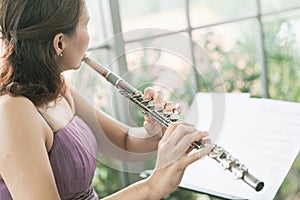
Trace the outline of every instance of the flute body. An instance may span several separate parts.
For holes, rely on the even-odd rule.
[[[122,95],[129,99],[141,108],[142,108],[144,113],[148,114],[162,125],[168,127],[171,123],[180,120],[179,114],[170,112],[167,113],[162,110],[155,110],[154,106],[152,102],[144,99],[142,92],[136,89],[120,77],[108,69],[107,69],[94,61],[87,56],[82,59],[86,64],[103,76],[106,80],[116,87]],[[229,170],[233,174],[235,178],[241,180],[247,184],[256,191],[261,191],[264,186],[264,182],[261,181],[253,175],[249,173],[249,169],[237,159],[233,157],[223,148],[217,145],[214,145],[212,151],[207,155],[219,163],[223,170]],[[196,149],[200,149],[204,147],[204,144],[200,141],[192,142],[191,146]]]

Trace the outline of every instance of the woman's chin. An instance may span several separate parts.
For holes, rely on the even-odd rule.
[[[76,66],[77,67],[71,68],[75,70],[76,70],[80,68],[81,67],[81,63]]]
[[[68,67],[64,67],[63,66],[62,71],[75,70],[79,69],[81,67],[81,63],[76,66]]]

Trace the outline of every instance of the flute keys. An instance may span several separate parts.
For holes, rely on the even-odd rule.
[[[232,170],[233,174],[236,179],[240,179],[244,177],[244,175],[245,171],[243,169],[239,168],[233,168]]]
[[[197,149],[199,149],[205,146],[204,145],[201,141],[196,141],[192,143],[196,146],[197,146]]]
[[[223,148],[219,147],[220,146],[215,146],[212,151],[208,154],[211,158],[216,158],[220,156],[224,151]]]
[[[149,110],[154,110],[155,106],[153,102],[154,101],[149,101],[147,105],[147,108],[151,109]]]
[[[143,97],[143,96],[142,92],[138,91],[136,93],[132,94],[133,99],[134,98],[138,98]]]
[[[160,111],[164,114],[164,116],[168,117],[172,115],[170,114],[173,114],[173,112],[171,111],[162,110],[164,111]]]
[[[230,168],[230,161],[226,159],[222,159],[220,162],[221,169],[225,170]]]
[[[192,143],[191,146],[192,147],[198,150],[202,148],[204,146],[201,141],[196,141]]]
[[[193,143],[189,146],[195,149],[199,150],[200,148],[197,144]]]
[[[141,99],[141,103],[146,106],[149,105],[150,102],[152,102],[152,100],[149,100]]]
[[[171,117],[169,117],[172,122],[175,122],[179,120],[180,118],[181,117],[177,114],[174,114],[174,113],[169,116]]]

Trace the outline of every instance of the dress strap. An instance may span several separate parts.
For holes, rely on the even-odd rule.
[[[71,200],[98,200],[98,197],[92,186],[89,187],[89,188],[82,192],[76,195],[75,197],[71,198]]]

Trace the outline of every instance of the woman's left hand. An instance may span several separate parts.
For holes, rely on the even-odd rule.
[[[169,112],[176,110],[176,111],[179,115],[181,111],[181,106],[178,104],[174,105],[173,102],[164,100],[164,95],[161,90],[157,89],[155,90],[151,87],[147,87],[144,91],[144,96],[145,100],[152,100],[154,104],[155,110],[165,109],[164,110],[164,111]],[[156,137],[160,140],[166,130],[166,128],[154,119],[152,119],[150,115],[145,114],[144,117],[145,121],[144,123],[144,127],[146,130],[149,136],[154,137]]]

